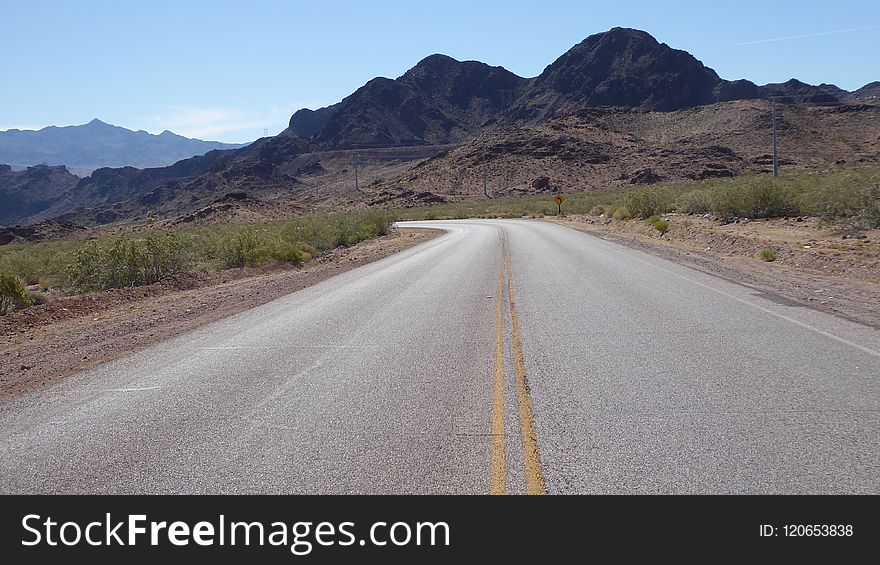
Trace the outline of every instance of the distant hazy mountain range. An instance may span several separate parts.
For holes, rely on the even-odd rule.
[[[35,165],[65,165],[70,172],[79,176],[86,176],[98,168],[130,166],[140,168],[168,166],[180,160],[203,154],[211,150],[240,148],[247,144],[230,144],[186,138],[166,130],[157,136],[144,131],[133,131],[95,119],[84,125],[60,127],[50,126],[37,131],[12,129],[7,131],[0,131],[0,163],[20,169]]]

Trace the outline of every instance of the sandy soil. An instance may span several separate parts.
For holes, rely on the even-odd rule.
[[[339,274],[385,257],[437,236],[441,232],[408,230],[346,248],[337,249],[298,268],[282,265],[273,265],[258,269],[240,269],[208,274],[181,274],[153,285],[59,298],[46,304],[0,317],[0,401],[30,389],[42,386],[219,319],[271,301]]]
[[[844,231],[811,218],[802,219],[746,220],[724,225],[719,221],[697,216],[669,214],[663,217],[669,222],[669,231],[663,236],[643,221],[616,222],[602,217],[574,215],[556,221],[570,227],[686,264],[692,267],[750,287],[774,297],[831,313],[867,325],[880,328],[880,230]],[[777,260],[765,263],[759,256],[762,248],[771,248],[776,254]]]

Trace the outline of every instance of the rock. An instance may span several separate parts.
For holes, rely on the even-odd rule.
[[[546,176],[542,176],[533,180],[531,184],[532,188],[539,190],[544,190],[550,186],[550,178]]]
[[[654,173],[650,167],[639,171],[630,179],[630,184],[654,184],[666,180],[666,177]]]

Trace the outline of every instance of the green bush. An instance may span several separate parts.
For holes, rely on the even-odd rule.
[[[220,257],[224,268],[242,268],[246,266],[253,267],[260,266],[268,260],[269,255],[268,250],[262,241],[260,235],[253,229],[241,229],[227,236],[220,242]]]
[[[769,176],[765,175],[741,180],[737,184],[732,183],[716,188],[710,196],[710,208],[713,213],[720,216],[732,216],[756,218],[768,218],[799,214],[799,208],[790,190],[784,182]]]
[[[743,216],[762,218],[779,217],[798,213],[797,207],[785,185],[772,177],[765,175],[756,177],[746,184],[746,196],[749,208]]]
[[[760,251],[760,256],[764,262],[772,262],[776,260],[776,254],[774,250],[770,248],[762,248]]]
[[[183,242],[177,233],[168,233],[163,235],[155,234],[150,234],[144,239],[141,254],[142,265],[144,270],[144,283],[149,284],[157,282],[169,275],[187,269],[188,263],[184,256]]]
[[[151,234],[140,240],[123,237],[118,237],[102,243],[96,240],[90,240],[76,251],[68,268],[68,279],[71,286],[77,290],[86,292],[112,288],[121,288],[155,283],[173,273],[185,269],[187,264],[182,255],[182,243],[178,235],[170,233],[165,235]]]
[[[395,213],[386,210],[369,209],[361,211],[310,216],[286,221],[249,225],[221,225],[152,233],[141,236],[129,235],[88,240],[72,239],[33,244],[28,243],[0,246],[0,272],[8,272],[27,283],[85,292],[155,283],[173,273],[194,268],[209,271],[228,268],[257,267],[272,261],[299,264],[335,247],[353,245],[361,241],[388,234],[395,219]]]
[[[91,240],[74,253],[73,259],[69,267],[68,278],[72,286],[79,291],[87,292],[105,288],[104,265],[101,247],[96,240]]]
[[[624,205],[632,216],[638,218],[647,218],[651,216],[667,212],[671,204],[671,201],[666,193],[662,188],[654,186],[632,189],[624,196]]]
[[[687,214],[705,214],[709,212],[711,208],[712,196],[710,190],[699,189],[683,193],[677,199],[677,211]]]
[[[798,201],[803,213],[820,217],[828,221],[846,224],[864,228],[880,228],[880,178],[880,174],[868,179],[854,173],[842,175],[828,182],[815,185],[803,191],[799,196]]]
[[[0,315],[5,315],[13,310],[25,308],[31,305],[32,301],[18,277],[8,273],[0,273]]]
[[[630,219],[631,215],[627,208],[621,207],[615,210],[612,216],[614,220],[619,221]]]
[[[667,233],[669,226],[669,222],[665,220],[659,219],[651,225],[660,233],[661,237]]]

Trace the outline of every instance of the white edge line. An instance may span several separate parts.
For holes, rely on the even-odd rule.
[[[880,357],[880,352],[874,350],[831,333],[806,323],[769,309],[711,286],[692,279],[686,276],[664,268],[619,249],[613,250],[659,270],[720,294],[726,297],[747,305],[784,320],[829,338],[838,342],[855,348],[876,357]]]

